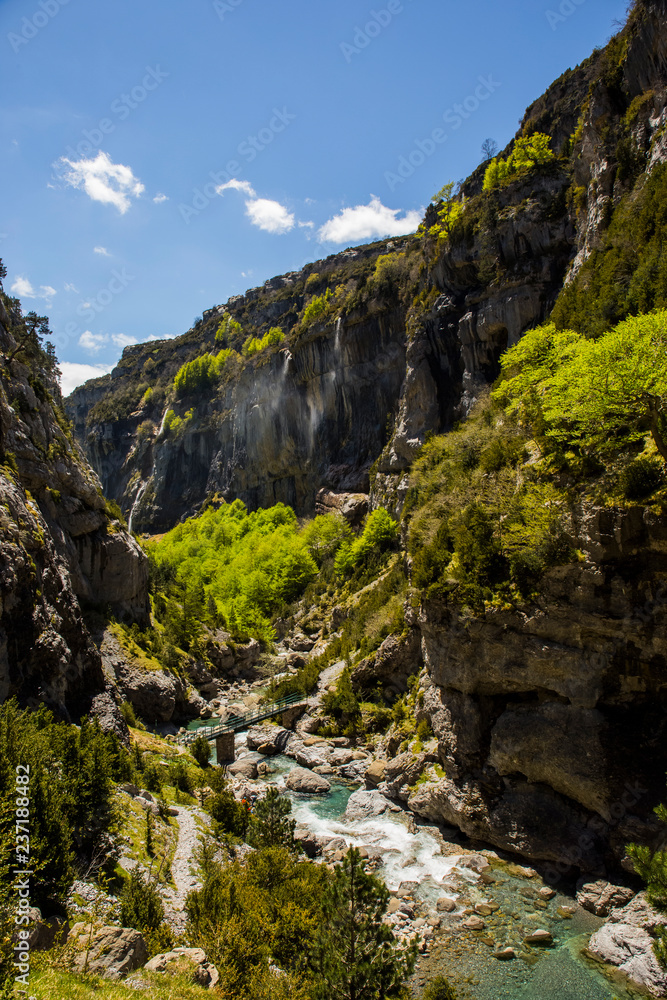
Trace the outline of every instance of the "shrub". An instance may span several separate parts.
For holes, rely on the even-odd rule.
[[[305,308],[302,317],[302,326],[307,327],[324,318],[328,311],[333,295],[332,291],[329,287],[324,294],[319,296],[315,296]]]
[[[362,535],[353,542],[344,541],[337,553],[335,559],[335,567],[337,572],[348,576],[357,566],[377,561],[395,544],[397,537],[397,526],[387,511],[383,508],[378,508],[369,515],[366,521]]]
[[[243,345],[242,354],[248,358],[270,347],[276,346],[284,341],[284,334],[281,328],[277,327],[272,327],[262,338],[248,337]]]
[[[456,994],[454,990],[443,976],[438,976],[428,984],[422,995],[423,1000],[457,1000]]]
[[[551,148],[551,137],[543,133],[535,133],[528,137],[517,139],[512,152],[506,161],[496,157],[489,165],[486,170],[483,184],[484,191],[490,191],[510,181],[516,176],[528,173],[536,167],[554,161],[554,154]]]
[[[632,500],[641,500],[651,495],[665,483],[665,465],[659,459],[647,457],[639,457],[624,469],[621,475],[621,484],[623,492],[626,498]]]
[[[121,714],[127,725],[132,728],[137,728],[137,718],[133,707],[130,702],[124,701],[120,707]]]
[[[125,881],[120,896],[120,916],[121,926],[133,928],[142,932],[156,931],[164,919],[164,908],[159,891],[154,882],[149,881],[143,872],[135,867]]]
[[[190,746],[190,751],[195,760],[201,768],[207,767],[212,754],[211,743],[203,736],[199,734]]]

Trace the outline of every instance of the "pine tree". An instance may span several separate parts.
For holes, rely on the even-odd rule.
[[[255,848],[276,847],[295,848],[294,833],[296,826],[296,821],[291,818],[291,812],[292,806],[289,798],[281,794],[275,786],[270,786],[265,796],[256,803],[252,820],[249,841]]]
[[[397,943],[390,928],[382,922],[389,900],[389,893],[383,883],[366,871],[358,851],[353,848],[348,851],[327,890],[323,904],[324,920],[315,944],[314,964],[318,974],[317,1000],[387,1000],[401,995],[403,985],[414,969],[417,952],[416,943],[405,948]]]
[[[660,913],[667,914],[667,850],[653,850],[649,847],[633,844],[628,846],[627,851],[633,861],[635,869],[647,886],[647,898],[650,904]],[[655,955],[662,966],[667,970],[667,928],[658,926],[655,930],[656,938],[653,944]],[[655,811],[658,817],[663,823],[667,824],[667,806],[659,805]]]

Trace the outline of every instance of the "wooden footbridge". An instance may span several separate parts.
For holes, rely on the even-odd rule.
[[[305,703],[306,699],[299,693],[288,696],[276,702],[262,704],[255,709],[243,715],[231,716],[221,723],[214,723],[202,725],[195,730],[189,730],[180,737],[180,741],[186,745],[192,743],[197,737],[203,737],[208,741],[215,741],[219,761],[223,759],[233,759],[233,738],[235,733],[246,729],[253,725],[282,714],[288,710]]]

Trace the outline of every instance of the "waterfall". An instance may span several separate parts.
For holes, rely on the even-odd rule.
[[[128,522],[128,530],[131,534],[133,530],[133,521],[135,512],[139,507],[150,481],[148,480],[142,483],[139,488],[132,506]]]
[[[336,321],[335,328],[335,337],[334,348],[337,355],[340,355],[340,337],[342,325],[342,318],[338,317]]]

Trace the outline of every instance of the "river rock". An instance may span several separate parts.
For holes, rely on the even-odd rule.
[[[556,891],[549,887],[543,886],[538,890],[538,894],[543,900],[548,901],[552,899],[557,895]]]
[[[647,989],[656,997],[667,997],[667,972],[660,968],[653,951],[653,938],[643,928],[621,923],[608,923],[597,931],[591,938],[588,948],[590,954],[618,968],[634,982]]]
[[[512,960],[516,958],[516,953],[514,949],[510,947],[508,947],[498,951],[493,954],[495,958],[501,961],[505,961]]]
[[[249,750],[257,750],[262,747],[262,752],[272,755],[282,753],[286,746],[289,739],[292,735],[289,730],[277,725],[258,725],[250,728],[247,733],[247,745]]]
[[[476,916],[471,916],[465,920],[464,919],[463,925],[466,929],[474,931],[479,931],[484,930],[485,926],[484,921],[480,917]]]
[[[345,821],[353,821],[366,819],[384,814],[389,807],[389,803],[386,798],[377,791],[361,789],[353,793],[348,800],[347,807],[343,819]]]
[[[189,973],[196,984],[209,989],[213,989],[219,981],[219,974],[217,968],[209,962],[206,953],[200,948],[182,948],[174,949],[167,953],[160,954],[151,959],[144,967],[148,972],[166,973]]]
[[[528,945],[539,946],[550,946],[553,942],[553,938],[551,933],[544,929],[538,929],[524,937],[524,943]]]
[[[366,787],[369,789],[376,788],[379,784],[385,780],[386,767],[387,761],[379,759],[372,762],[368,768],[365,777]]]
[[[436,901],[436,909],[440,912],[450,913],[455,911],[457,906],[456,901],[448,897],[442,897]]]
[[[250,753],[239,759],[228,767],[228,773],[235,776],[239,776],[251,780],[257,779],[258,773],[258,765],[262,760],[261,754],[256,753]]]
[[[294,835],[295,840],[302,848],[307,857],[314,858],[321,853],[321,844],[317,836],[311,832],[309,828],[304,826],[297,826]]]
[[[75,948],[74,965],[80,972],[87,966],[88,971],[104,978],[117,980],[145,964],[148,954],[143,934],[135,930],[111,926],[101,927],[90,936],[90,926],[80,921],[72,928],[69,939],[70,944]]]
[[[315,644],[314,640],[311,639],[302,633],[297,633],[288,639],[288,644],[291,650],[298,652],[310,652]]]
[[[291,770],[286,780],[286,786],[290,790],[307,794],[320,794],[329,792],[331,787],[329,781],[325,778],[305,768],[298,767]]]
[[[614,908],[625,906],[635,895],[634,891],[626,887],[614,885],[604,880],[583,884],[576,895],[578,903],[585,909],[600,917],[607,917]]]

